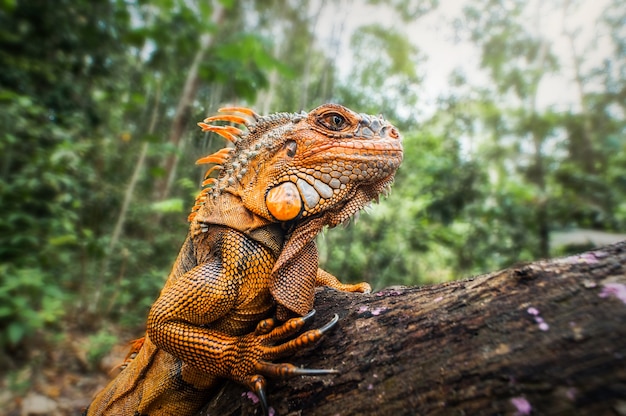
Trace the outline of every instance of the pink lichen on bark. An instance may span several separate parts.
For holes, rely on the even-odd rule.
[[[376,293],[375,295],[379,297],[384,296],[399,296],[403,294],[403,292],[399,290],[391,289],[386,289]]]
[[[377,316],[388,309],[389,308],[383,307],[377,307],[370,311],[371,315],[373,316]],[[369,311],[369,307],[364,305],[359,308],[357,312],[360,314]]]
[[[601,293],[599,295],[601,298],[614,297],[626,304],[626,285],[621,283],[604,283]]]
[[[599,250],[598,251],[594,251],[572,256],[566,257],[558,261],[558,262],[574,264],[577,263],[589,263],[591,264],[598,263],[599,259],[601,259],[608,256],[608,253],[603,251]]]
[[[539,314],[539,310],[533,307],[529,307],[527,310],[527,313],[531,314],[529,315],[538,316]]]
[[[539,322],[538,320],[538,326],[540,330],[544,331],[548,331],[549,329],[549,324],[543,321]]]
[[[539,317],[539,310],[534,307],[530,307],[527,309],[527,313],[534,317],[535,322],[537,323],[540,330],[543,331],[548,331],[549,329],[549,323],[548,325],[540,315]]]
[[[249,399],[255,405],[259,403],[260,401],[258,397],[254,392],[250,391],[242,393],[242,397],[245,397]],[[268,415],[271,416],[275,416],[276,414],[275,410],[273,407],[269,407],[268,410]]]
[[[516,409],[516,411],[515,415],[522,416],[531,414],[532,408],[531,404],[530,404],[526,398],[522,397],[516,397],[511,399],[511,402]]]
[[[244,397],[248,397],[247,398],[252,401],[253,404],[255,404],[259,403],[259,400],[256,394],[251,391],[249,391],[247,392],[242,393],[243,398]]]

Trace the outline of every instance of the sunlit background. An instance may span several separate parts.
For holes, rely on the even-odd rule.
[[[318,239],[322,265],[345,281],[369,281],[376,290],[387,286],[434,283],[491,271],[520,262],[564,254],[626,238],[626,7],[623,0],[328,1],[76,0],[0,0],[0,349],[1,386],[12,392],[0,396],[0,407],[17,406],[15,397],[42,392],[60,412],[66,409],[55,399],[70,394],[40,372],[61,365],[69,373],[94,374],[109,348],[141,334],[147,310],[158,294],[187,231],[186,219],[203,174],[193,161],[225,145],[223,139],[202,134],[195,124],[224,105],[246,105],[261,113],[309,110],[325,102],[339,102],[359,112],[383,114],[402,130],[406,155],[390,197],[371,207],[347,228],[328,230]],[[65,354],[50,354],[55,347]]]

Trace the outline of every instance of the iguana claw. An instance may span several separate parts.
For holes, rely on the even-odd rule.
[[[338,322],[339,318],[337,314],[334,314],[333,318],[326,324],[320,328],[318,329],[322,334],[326,332],[333,327]]]
[[[328,323],[317,329],[309,330],[282,344],[271,346],[266,346],[263,352],[263,357],[270,360],[284,355],[293,353],[300,349],[317,341],[338,322],[338,315],[335,314],[333,318]],[[297,332],[306,322],[312,315],[315,311],[311,311],[310,313],[302,317],[290,319],[279,327],[272,329],[269,333],[260,336],[262,341],[269,342],[283,339]]]
[[[277,364],[261,361],[260,360],[255,369],[260,373],[270,376],[286,378],[289,377],[301,375],[305,375],[309,376],[335,374],[340,373],[334,369],[313,369],[301,368],[291,364],[285,363],[281,364]]]
[[[266,381],[264,377],[260,375],[255,375],[257,376],[253,376],[249,383],[249,386],[254,393],[255,393],[261,404],[263,413],[266,416],[269,414],[269,409],[266,396]]]
[[[301,368],[289,363],[283,363],[277,364],[259,359],[255,366],[256,375],[252,376],[247,384],[259,399],[265,415],[269,414],[266,397],[266,381],[264,376],[277,377],[310,376],[335,374],[340,373],[334,369],[313,369]],[[262,355],[266,359],[272,359],[282,355],[291,353],[317,341],[338,322],[339,317],[336,313],[331,320],[320,328],[307,331],[293,339],[279,345],[263,347]],[[260,322],[255,333],[260,338],[265,342],[277,341],[295,333],[316,313],[314,309],[305,316],[291,319],[276,328],[274,319],[268,319]]]

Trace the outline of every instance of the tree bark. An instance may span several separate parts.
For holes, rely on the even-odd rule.
[[[284,361],[310,368],[336,368],[341,374],[269,381],[268,400],[277,415],[411,415],[418,414],[451,415],[537,414],[546,415],[626,415],[626,241],[579,255],[527,264],[464,280],[429,286],[389,288],[374,294],[347,294],[325,289],[316,294],[317,313],[312,327],[320,327],[336,313],[341,317],[338,324],[318,345]],[[245,415],[262,414],[259,407],[244,387],[227,382],[200,415]]]

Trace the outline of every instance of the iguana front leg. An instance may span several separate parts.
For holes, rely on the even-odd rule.
[[[186,363],[213,376],[229,378],[244,384],[250,384],[250,378],[256,376],[256,372],[272,376],[283,376],[293,374],[291,365],[283,364],[277,365],[266,362],[279,356],[291,353],[319,339],[324,332],[334,325],[336,319],[322,328],[308,331],[282,345],[274,346],[273,343],[298,332],[312,313],[303,317],[294,318],[275,328],[276,321],[267,319],[261,322],[253,333],[240,336],[232,335],[220,330],[206,328],[212,322],[220,328],[219,321],[208,321],[213,318],[222,318],[232,307],[232,303],[236,297],[230,294],[237,284],[225,285],[226,291],[221,284],[193,285],[199,280],[214,280],[206,277],[207,271],[214,269],[209,263],[195,268],[180,279],[177,285],[170,287],[173,293],[164,293],[154,305],[148,318],[147,334],[156,346],[179,358]],[[176,291],[178,284],[193,287],[194,297],[183,291]],[[267,330],[271,323],[272,329]]]
[[[269,251],[263,246],[234,231],[227,231],[202,263],[168,283],[153,306],[148,317],[147,335],[157,347],[205,374],[209,379],[228,378],[248,386],[257,393],[265,409],[265,376],[285,376],[309,374],[331,374],[335,370],[313,370],[301,369],[289,364],[273,364],[269,362],[281,355],[292,353],[316,341],[335,324],[336,318],[320,329],[310,330],[283,344],[273,345],[278,341],[294,334],[300,330],[310,316],[294,318],[279,326],[276,321],[265,319],[252,330],[257,322],[271,313],[274,304],[269,291],[270,272],[274,259]]]

